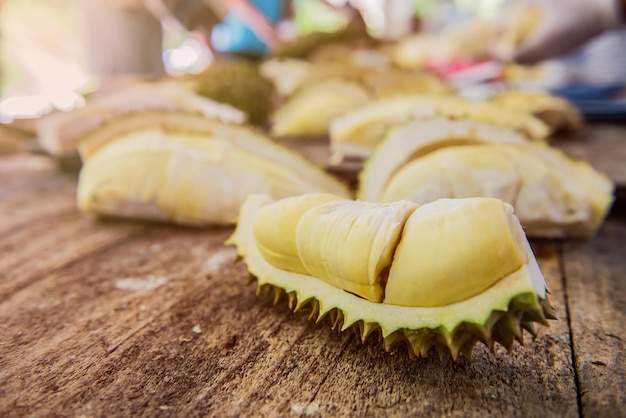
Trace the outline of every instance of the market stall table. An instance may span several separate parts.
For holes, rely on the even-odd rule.
[[[498,346],[494,355],[482,345],[475,347],[473,361],[442,358],[411,359],[403,352],[388,355],[373,337],[362,344],[357,335],[332,330],[328,322],[310,323],[305,312],[291,314],[285,299],[275,307],[270,300],[257,297],[244,265],[235,259],[235,249],[223,243],[233,228],[196,229],[129,221],[95,221],[75,210],[76,175],[60,172],[49,158],[24,153],[0,157],[0,416],[399,416],[435,416],[604,417],[626,416],[626,251],[626,217],[621,200],[595,238],[576,242],[532,242],[560,319],[540,328],[536,340],[526,334],[524,346],[516,344],[510,353]],[[597,126],[588,134],[616,138],[612,155],[625,155],[626,128]],[[615,168],[618,178],[625,166],[624,159]]]

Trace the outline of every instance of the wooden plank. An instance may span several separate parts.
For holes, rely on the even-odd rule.
[[[626,371],[626,285],[624,278],[626,270],[626,259],[623,244],[626,233],[626,217],[613,217],[608,220],[597,236],[584,243],[569,246],[564,255],[566,282],[566,288],[579,390],[581,394],[582,415],[588,417],[613,417],[624,416]]]
[[[143,233],[52,272],[42,272],[42,278],[24,289],[17,290],[0,307],[0,363],[0,415],[154,416],[195,416],[218,415],[241,416],[283,416],[426,415],[479,416],[504,414],[514,416],[578,416],[574,389],[566,320],[556,321],[534,341],[527,338],[525,347],[516,346],[510,355],[500,348],[495,356],[483,348],[476,348],[474,362],[430,359],[412,360],[403,353],[389,355],[373,340],[363,345],[350,333],[333,332],[327,323],[315,324],[307,321],[305,313],[291,314],[284,302],[275,307],[255,296],[254,286],[246,286],[247,273],[242,263],[233,263],[234,250],[222,244],[231,229],[205,231],[154,225]],[[540,262],[553,290],[553,303],[561,316],[564,308],[557,257],[550,251]]]
[[[142,225],[121,222],[113,223],[95,223],[88,219],[81,216],[75,211],[48,218],[43,222],[34,223],[32,229],[24,228],[20,230],[15,234],[9,235],[6,241],[0,244],[1,255],[0,260],[0,268],[2,279],[0,283],[0,302],[9,298],[17,291],[40,279],[43,274],[60,268],[116,244],[141,230]]]

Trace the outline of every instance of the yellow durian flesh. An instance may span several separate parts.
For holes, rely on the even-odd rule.
[[[446,118],[433,118],[435,119],[413,121],[393,128],[366,161],[362,170],[359,174],[359,188],[357,192],[357,197],[370,201],[380,201],[382,193],[390,180],[398,170],[413,159],[427,155],[437,150],[451,145],[474,144],[492,144],[503,143],[522,144],[527,143],[526,139],[518,133],[485,123],[468,120],[454,120]]]
[[[296,239],[296,228],[303,214],[311,208],[326,202],[345,198],[327,193],[310,193],[304,195],[285,198],[262,207],[254,218],[253,231],[256,245],[264,258],[273,265],[284,270],[305,274],[309,273],[302,263],[298,254]]]
[[[303,214],[296,228],[296,234],[298,253],[303,264],[309,274],[335,286],[358,295],[374,302],[382,302],[383,294],[382,271],[390,265],[394,250],[400,237],[403,225],[408,217],[417,206],[413,203],[404,201],[387,204],[376,204],[367,202],[335,201],[323,204],[309,210]]]
[[[478,145],[456,146],[452,145],[411,161],[396,171],[384,189],[379,201],[388,202],[403,199],[409,200],[422,204],[442,198],[460,198],[480,196],[485,197],[496,197],[508,203],[515,202],[521,180],[521,175],[517,169],[514,162],[502,149],[492,145]],[[456,150],[449,153],[450,148]]]
[[[404,95],[369,101],[358,106],[333,120],[330,126],[330,132],[332,156],[334,162],[339,162],[345,157],[365,158],[371,154],[375,146],[383,140],[388,129],[413,120],[424,120],[436,118],[464,119],[492,125],[519,133],[522,137],[537,141],[543,141],[550,133],[549,127],[528,112],[521,109],[510,109],[491,102],[475,102],[448,95],[409,94],[406,90]]]
[[[512,207],[497,199],[481,198],[448,200],[444,199],[421,207],[411,202],[403,201],[385,204],[338,199],[334,196],[315,194],[286,199],[262,207],[256,214],[253,225],[255,243],[263,257],[275,267],[311,276],[371,301],[403,306],[428,307],[443,306],[462,301],[479,293],[527,263],[525,237],[512,211]],[[388,270],[388,278],[383,276],[383,270]]]
[[[545,123],[554,132],[562,130],[575,130],[580,128],[584,122],[581,113],[568,101],[561,97],[552,95],[546,92],[540,91],[527,91],[510,90],[499,93],[489,100],[497,105],[502,105],[511,109],[515,109],[530,113]]]
[[[517,145],[509,144],[454,146],[441,149],[406,163],[396,170],[384,188],[379,201],[386,202],[404,199],[423,204],[442,197],[459,198],[477,196],[498,198],[513,205],[520,220],[529,236],[553,237],[589,235],[598,228],[612,201],[612,184],[606,177],[594,171],[586,164],[581,165],[571,161],[562,154],[548,147],[529,144]]]
[[[450,201],[442,200],[418,208],[406,222],[401,240],[396,248],[385,290],[385,303],[404,306],[432,307],[443,306],[462,301],[481,293],[503,278],[527,264],[525,237],[510,205],[504,205],[500,200],[476,198]]]
[[[239,207],[248,193],[265,193],[280,198],[310,192],[328,192],[346,197],[350,196],[347,187],[298,154],[245,127],[231,125],[188,114],[160,112],[144,112],[117,119],[95,132],[82,142],[80,148],[84,163],[80,176],[78,188],[79,207],[85,211],[105,215],[170,221],[191,225],[230,224],[236,222]]]
[[[305,86],[295,94],[281,107],[277,110],[273,117],[272,133],[277,136],[321,136],[327,134],[332,119],[348,111],[369,99],[369,93],[361,86],[352,82],[332,79]]]

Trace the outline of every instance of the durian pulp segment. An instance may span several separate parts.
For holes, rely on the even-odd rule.
[[[417,156],[421,156],[452,144],[503,143],[524,144],[528,141],[522,136],[512,131],[499,128],[489,124],[466,120],[459,121],[443,118],[437,118],[432,120],[418,121],[413,121],[390,130],[386,137],[377,147],[365,164],[359,175],[359,188],[357,192],[357,198],[369,201],[379,201],[389,181],[397,170]]]
[[[255,217],[253,227],[257,247],[266,259],[273,265],[284,270],[307,274],[307,271],[299,257],[296,242],[296,227],[302,216],[309,209],[329,201],[343,199],[339,196],[326,193],[312,193],[303,195],[286,198],[261,207]]]
[[[492,145],[449,146],[408,162],[396,170],[383,190],[379,200],[385,202],[404,199],[423,204],[440,198],[495,197],[513,205],[516,213],[529,236],[555,237],[589,235],[599,226],[612,201],[612,183],[603,175],[596,172],[587,165],[569,159],[563,154],[544,145],[528,144],[519,145],[501,144]]]
[[[554,133],[562,129],[573,130],[580,128],[583,123],[583,118],[580,112],[566,99],[544,92],[509,90],[498,94],[489,100],[494,103],[505,106],[509,108],[528,112],[534,115],[548,125]]]
[[[539,157],[544,160],[547,165],[553,167],[558,167],[558,171],[563,181],[563,186],[566,191],[577,200],[583,200],[589,203],[591,214],[591,223],[592,229],[597,228],[608,213],[614,198],[614,192],[615,186],[611,180],[604,174],[595,170],[591,165],[584,161],[580,160],[574,160],[570,158],[560,150],[538,144],[533,148]]]
[[[81,154],[84,162],[78,188],[78,200],[81,209],[106,215],[165,220],[191,225],[228,224],[236,221],[238,210],[246,195],[253,192],[270,194],[278,198],[313,192],[328,192],[344,197],[351,196],[348,188],[299,154],[275,143],[247,128],[213,121],[196,115],[150,111],[124,116],[97,130],[81,143]]]
[[[546,317],[552,317],[552,312],[546,301],[545,282],[528,243],[524,240],[526,263],[510,274],[502,278],[480,293],[463,301],[437,307],[410,307],[371,302],[312,276],[286,271],[272,265],[260,254],[253,235],[253,220],[259,208],[273,201],[270,197],[259,195],[252,195],[247,198],[241,209],[240,221],[228,242],[237,246],[237,251],[243,258],[250,273],[257,278],[260,289],[270,286],[287,293],[297,309],[310,305],[313,309],[312,316],[320,319],[335,312],[342,330],[354,326],[359,328],[364,340],[373,330],[380,329],[386,349],[391,349],[393,344],[399,340],[406,340],[412,355],[425,356],[431,348],[450,351],[455,359],[460,351],[469,357],[476,342],[481,341],[492,348],[495,341],[509,348],[514,339],[521,340],[521,328],[533,331],[532,322],[547,324]]]
[[[385,284],[381,282],[381,272],[389,266],[406,220],[418,205],[405,201],[388,204],[377,204],[366,202],[345,201],[329,202],[310,209],[302,215],[296,229],[296,240],[299,257],[309,275],[323,280],[339,288],[353,293],[373,302],[382,302]]]
[[[79,150],[83,161],[87,161],[102,148],[113,142],[123,140],[126,134],[138,131],[157,129],[167,136],[179,134],[186,134],[193,135],[200,144],[207,138],[213,138],[218,139],[232,148],[248,153],[269,164],[273,164],[291,172],[292,182],[301,182],[309,184],[308,191],[322,191],[339,195],[345,197],[350,197],[351,193],[346,186],[328,174],[320,167],[298,153],[276,143],[265,136],[249,128],[220,122],[191,114],[154,111],[147,111],[123,116],[93,132],[80,143]]]
[[[369,99],[369,93],[362,87],[355,83],[338,80],[327,80],[305,87],[294,95],[280,108],[276,112],[273,118],[272,133],[277,136],[315,136],[326,135],[332,119],[348,111]]]
[[[442,198],[460,198],[481,196],[498,198],[508,203],[514,203],[519,191],[520,175],[513,160],[499,147],[490,145],[473,145],[471,146],[452,146],[443,148],[406,163],[392,176],[380,197],[380,202],[389,202],[404,199],[423,204]]]
[[[258,158],[250,153],[233,147],[230,143],[216,138],[204,137],[200,139],[191,134],[165,134],[157,129],[130,133],[107,146],[85,163],[78,189],[79,207],[84,210],[94,210],[102,214],[152,218],[140,210],[136,213],[128,213],[139,206],[153,204],[163,214],[156,219],[171,219],[184,224],[203,224],[209,219],[218,224],[236,223],[238,207],[248,193],[257,192],[284,197],[297,194],[308,188],[302,180],[280,166]]]
[[[427,96],[405,96],[372,101],[361,105],[347,113],[334,119],[331,123],[329,130],[330,134],[332,157],[333,162],[340,163],[345,156],[365,158],[370,155],[371,151],[384,136],[390,126],[407,121],[415,117],[422,118],[435,116],[436,111],[430,103],[431,98]]]
[[[442,199],[418,208],[405,224],[401,240],[396,248],[385,291],[385,303],[404,306],[431,307],[443,306],[462,301],[479,294],[528,263],[525,245],[526,239],[510,205],[503,205],[499,199]]]
[[[405,95],[369,101],[334,119],[330,127],[332,161],[337,164],[345,157],[365,158],[369,156],[377,144],[382,141],[388,129],[396,125],[417,119],[421,120],[437,117],[463,120],[466,119],[489,124],[505,129],[514,131],[526,138],[541,141],[550,134],[548,126],[528,112],[517,109],[511,109],[489,102],[473,102],[449,95],[406,94]]]

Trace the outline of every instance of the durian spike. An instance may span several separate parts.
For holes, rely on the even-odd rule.
[[[293,311],[295,312],[297,305],[297,296],[295,292],[290,292],[286,295],[288,295],[288,300],[289,308]]]

